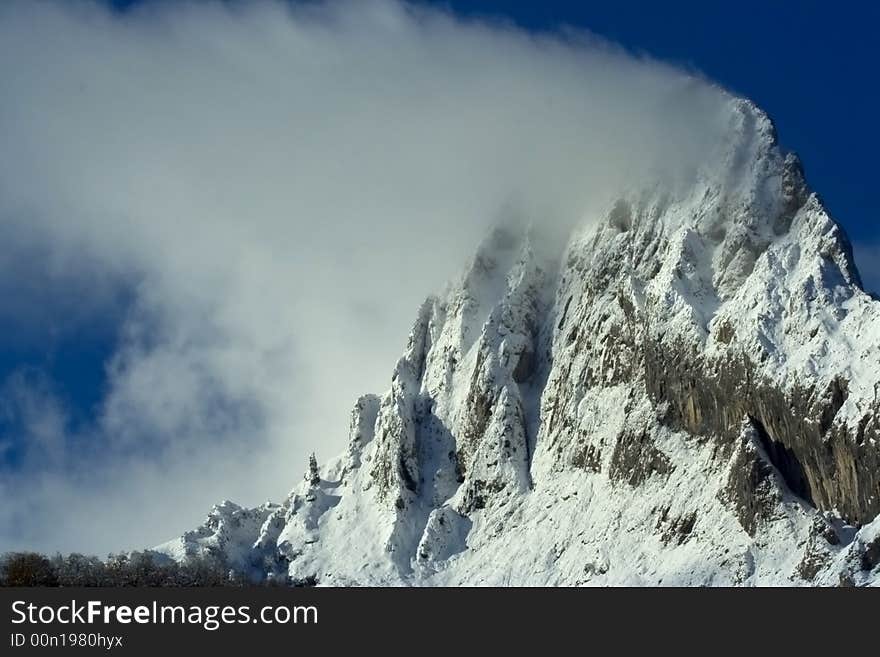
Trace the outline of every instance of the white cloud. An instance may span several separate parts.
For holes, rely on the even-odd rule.
[[[302,470],[309,450],[328,458],[344,446],[348,411],[359,393],[383,390],[420,301],[460,267],[488,226],[507,207],[546,227],[574,222],[624,185],[662,173],[684,176],[699,162],[719,131],[720,91],[698,79],[659,63],[637,58],[584,34],[532,35],[503,24],[462,21],[446,13],[386,1],[296,5],[276,3],[156,3],[119,16],[91,3],[12,1],[0,5],[0,144],[0,218],[4,243],[25,234],[53,257],[62,280],[77,280],[85,262],[109,291],[123,287],[135,295],[118,352],[109,364],[109,394],[87,440],[106,447],[112,469],[71,457],[71,467],[38,474],[36,469],[3,482],[26,513],[0,520],[0,548],[28,539],[34,547],[103,550],[164,541],[200,519],[212,501],[227,496],[249,504],[281,496]],[[83,306],[99,314],[105,306],[91,302],[91,288],[73,287]]]

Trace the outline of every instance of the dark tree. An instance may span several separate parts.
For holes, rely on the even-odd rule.
[[[29,552],[7,553],[0,562],[0,577],[5,586],[57,586],[58,582],[56,574],[52,564],[48,558],[37,553]]]
[[[310,453],[308,468],[305,478],[311,486],[315,486],[319,484],[321,480],[319,473],[316,457],[314,452]]]

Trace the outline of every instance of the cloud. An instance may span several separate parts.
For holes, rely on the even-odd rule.
[[[510,210],[549,230],[582,219],[620,189],[659,176],[686,177],[702,159],[721,131],[722,92],[694,75],[639,57],[584,33],[531,34],[501,22],[465,21],[444,11],[386,1],[311,3],[148,3],[121,14],[89,2],[11,2],[0,4],[0,137],[0,227],[5,245],[27,239],[55,269],[32,298],[65,298],[89,317],[115,316],[121,339],[107,366],[107,394],[91,424],[65,439],[64,468],[27,464],[0,482],[17,506],[0,517],[0,548],[26,542],[41,548],[105,550],[149,544],[170,538],[200,520],[211,503],[226,496],[250,504],[283,494],[302,471],[309,450],[327,458],[344,448],[349,407],[362,392],[383,390],[420,301],[461,266],[491,223]],[[44,315],[16,306],[15,312],[40,324]],[[2,270],[15,281],[23,269]]]

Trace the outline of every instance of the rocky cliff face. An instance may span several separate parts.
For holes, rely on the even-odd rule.
[[[278,577],[329,584],[864,584],[880,581],[880,454],[877,389],[880,373],[880,305],[862,290],[847,239],[807,186],[797,159],[779,148],[770,119],[747,101],[730,99],[729,128],[714,157],[685,184],[652,186],[622,194],[600,217],[587,217],[574,228],[563,251],[547,256],[538,222],[530,229],[500,226],[486,239],[461,279],[421,307],[404,354],[394,369],[390,392],[357,400],[347,453],[308,475],[284,503],[247,511],[229,503],[216,507],[205,526],[157,549],[175,556],[210,549],[253,577]]]

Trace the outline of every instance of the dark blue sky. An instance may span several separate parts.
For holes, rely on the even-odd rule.
[[[878,144],[877,113],[878,90],[876,66],[879,60],[876,33],[880,11],[875,3],[784,2],[740,0],[736,2],[648,1],[581,2],[558,0],[450,0],[440,3],[463,15],[502,18],[529,29],[553,30],[565,24],[587,29],[632,50],[699,71],[732,90],[752,98],[774,118],[783,144],[801,154],[811,186],[820,193],[835,218],[844,225],[854,242],[867,246],[880,240],[877,221],[880,197],[874,192]],[[112,325],[98,331],[87,325],[66,334],[47,349],[43,340],[3,340],[0,344],[0,381],[22,366],[44,373],[71,407],[87,418],[102,396],[105,360],[114,352],[115,337]],[[18,330],[9,314],[0,314],[0,328],[6,336]],[[112,0],[120,10],[145,0]],[[4,418],[0,407],[0,426],[14,418]]]

